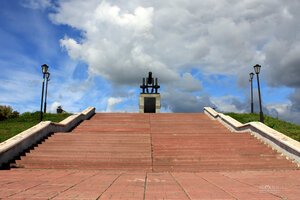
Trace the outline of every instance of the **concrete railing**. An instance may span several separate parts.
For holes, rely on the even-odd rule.
[[[81,113],[77,113],[70,116],[62,121],[58,123],[53,122],[49,121],[44,121],[32,127],[5,141],[0,144],[0,167],[7,163],[11,161],[16,157],[29,148],[35,145],[50,134],[57,132],[65,132],[69,131],[78,125],[82,121],[88,119],[95,114],[95,107],[89,107]]]
[[[213,109],[209,107],[204,107],[204,113],[214,120],[218,120],[224,125],[232,131],[237,132],[249,132],[259,139],[273,148],[287,156],[287,158],[292,159],[300,165],[300,142],[297,141],[271,128],[260,122],[252,122],[243,124],[234,119],[229,116],[217,112]]]

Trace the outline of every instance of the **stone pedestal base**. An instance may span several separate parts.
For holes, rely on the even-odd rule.
[[[140,94],[139,97],[139,113],[160,113],[161,107],[161,99],[160,94],[150,94],[146,93],[148,94]]]

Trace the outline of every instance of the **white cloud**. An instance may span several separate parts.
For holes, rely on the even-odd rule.
[[[20,70],[15,70],[15,68],[11,69],[3,69],[2,72],[8,77],[4,79],[1,79],[0,89],[1,93],[0,98],[0,103],[3,104],[11,103],[14,104],[22,104],[22,103],[30,100],[41,95],[42,80],[42,76],[38,76],[38,74],[34,73],[34,70],[30,70],[25,68],[26,69]],[[24,71],[27,70],[29,71]]]
[[[56,113],[57,111],[58,106],[61,106],[62,104],[58,102],[53,102],[50,107],[50,112],[52,113]]]
[[[175,88],[166,88],[166,90],[161,93],[162,102],[161,102],[163,110],[170,111],[178,113],[199,113],[203,112],[203,107],[207,106],[211,107],[215,107],[216,106],[212,103],[209,95],[205,93],[198,95],[200,96],[195,96],[187,92],[182,92]]]
[[[181,88],[180,96],[190,92],[201,90],[201,82],[192,76],[191,71],[196,69],[206,76],[216,74],[237,76],[238,84],[242,87],[246,87],[249,73],[253,70],[252,66],[258,63],[262,65],[262,78],[266,77],[267,83],[273,86],[284,85],[295,88],[300,87],[297,77],[299,45],[298,41],[300,32],[299,19],[300,2],[296,1],[285,2],[278,0],[255,1],[243,0],[239,1],[219,0],[205,0],[201,1],[191,0],[142,1],[134,0],[128,2],[116,0],[112,1],[105,1],[91,0],[87,2],[78,0],[71,0],[67,1],[59,1],[56,12],[50,15],[51,20],[57,24],[66,24],[80,31],[82,35],[81,40],[66,36],[61,40],[61,44],[72,58],[86,62],[88,66],[89,77],[101,76],[114,85],[135,85],[140,84],[140,78],[145,76],[148,71],[152,71],[166,88],[175,86]],[[215,99],[215,104],[224,109],[234,111],[234,106],[224,106],[221,99]],[[193,102],[196,96],[189,99]],[[206,103],[210,104],[209,97]],[[189,106],[185,110],[191,110]],[[185,109],[180,107],[180,111]]]
[[[153,15],[153,8],[151,7],[148,8],[138,7],[135,9],[133,14],[127,13],[121,14],[120,12],[120,8],[117,6],[112,6],[104,1],[102,1],[102,3],[96,8],[95,13],[95,19],[105,23],[115,24],[123,27],[126,28],[134,29],[137,33],[138,35],[138,32],[146,32],[152,28],[152,21],[151,19]]]
[[[247,112],[246,107],[246,105],[244,109],[239,108],[239,110],[232,102],[233,99],[237,98],[237,97],[230,95],[226,96],[218,97],[212,97],[211,100],[214,105],[216,105],[216,107],[214,107],[218,109],[218,111],[226,113],[229,112],[238,112],[236,113],[243,112]]]
[[[178,86],[182,91],[187,92],[196,92],[202,90],[202,82],[197,79],[196,79],[189,73],[184,73],[182,76],[182,78],[179,83]]]
[[[118,6],[109,4],[104,1],[92,8],[86,6],[86,10],[82,11],[85,7],[80,7],[81,12],[90,14],[74,16],[74,13],[69,13],[69,7],[72,2],[67,2],[61,3],[60,12],[55,15],[51,15],[51,19],[56,23],[66,23],[83,31],[85,38],[81,41],[76,41],[72,38],[65,37],[64,39],[61,39],[61,44],[68,52],[70,56],[74,59],[82,60],[89,64],[89,75],[92,77],[100,75],[106,79],[115,83],[136,84],[139,78],[143,76],[146,71],[153,71],[164,82],[175,80],[179,78],[178,74],[169,68],[163,63],[158,60],[148,51],[153,41],[153,35],[151,31],[152,25],[153,7],[146,8],[140,7],[136,7],[132,13],[122,12]],[[80,8],[72,3],[72,8]]]
[[[73,59],[83,60],[89,64],[89,76],[102,76],[107,80],[117,83],[131,84],[136,83],[136,78],[141,76],[146,71],[152,71],[159,75],[163,83],[177,81],[181,78],[178,73],[185,72],[192,68],[200,69],[205,73],[212,74],[216,73],[239,75],[251,69],[252,65],[258,63],[264,64],[267,56],[262,48],[277,41],[273,38],[282,38],[286,40],[296,39],[295,34],[280,30],[286,24],[297,24],[295,17],[295,12],[292,5],[299,6],[299,4],[294,2],[283,6],[279,0],[269,1],[250,1],[244,0],[233,3],[227,0],[213,1],[160,1],[148,2],[134,1],[126,4],[120,1],[90,1],[86,3],[77,0],[60,2],[56,12],[50,15],[53,22],[59,24],[66,24],[82,31],[83,37],[81,41],[66,37],[61,40],[61,44]]]
[[[121,103],[123,100],[124,99],[120,98],[111,97],[107,99],[107,107],[105,112],[114,112],[114,106],[117,104]]]
[[[266,107],[271,116],[282,120],[289,121],[296,124],[300,124],[300,120],[299,115],[300,117],[300,112],[298,111],[294,111],[292,107],[293,107],[293,104],[290,102],[281,102],[279,103],[271,103],[265,104]]]
[[[53,68],[51,71],[51,80],[48,87],[48,99],[49,103],[53,101],[55,102],[59,102],[63,109],[68,112],[79,112],[89,106],[94,104],[98,99],[102,97],[95,89],[92,83],[88,80],[81,80],[73,79],[73,73],[76,67],[77,63],[73,62],[62,62],[65,67],[58,70]]]

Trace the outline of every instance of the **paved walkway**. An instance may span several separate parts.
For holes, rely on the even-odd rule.
[[[300,194],[300,173],[295,170],[261,171],[244,171],[222,172],[208,172],[192,173],[178,172],[170,173],[166,172],[160,173],[149,173],[143,172],[131,173],[109,172],[90,170],[39,170],[17,169],[18,170],[0,171],[0,199],[177,199],[181,200],[186,199],[208,199],[271,200],[279,199],[299,200]]]
[[[217,121],[213,121],[203,114],[97,114],[89,120],[83,122],[70,133],[56,133],[11,165],[13,169],[0,171],[0,199],[239,199],[262,199],[300,199],[300,172],[297,165],[247,133],[232,133]]]

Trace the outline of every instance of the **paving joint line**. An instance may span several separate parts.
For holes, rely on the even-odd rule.
[[[211,182],[204,178],[195,173],[195,175],[201,178],[205,181],[208,182],[208,183],[213,185],[223,191],[227,194],[231,196],[233,198],[237,200],[239,199],[237,198],[232,194],[229,192],[228,192],[221,187],[217,185],[212,182]]]
[[[0,186],[8,184],[14,184],[12,183],[22,182],[26,181],[26,178],[22,178],[22,179],[14,181],[1,184]],[[43,173],[38,176],[38,177],[42,176],[48,173],[46,172]],[[33,171],[31,170],[26,170],[29,171]],[[9,169],[8,171],[10,171]]]
[[[244,182],[241,181],[231,177],[224,175],[226,174],[220,174],[223,176],[236,181],[246,185],[248,185],[256,189],[259,189],[257,187],[248,183]],[[280,196],[270,192],[266,191],[266,193],[270,194],[281,199],[286,199],[286,197]]]
[[[169,173],[173,179],[174,179],[177,184],[182,190],[188,198],[190,200],[191,200],[191,198],[188,194],[183,187],[173,175],[172,173]]]
[[[50,181],[42,181],[41,183],[28,188],[22,190],[8,196],[6,197],[10,197],[13,196],[17,194],[19,194],[23,192],[25,192],[31,189],[39,186],[48,182]],[[59,178],[73,174],[74,173],[69,173],[71,174],[64,175],[60,177]],[[21,179],[23,180],[17,181],[14,183],[18,182],[21,182],[25,179]],[[41,176],[44,175],[43,173]]]
[[[121,175],[125,174],[123,173],[120,174],[120,175],[116,177],[108,187],[96,198],[96,200],[100,199],[103,194],[117,181]]]
[[[147,185],[147,179],[148,173],[146,172],[145,182],[144,185],[144,189],[143,200],[145,200],[146,189]]]
[[[48,199],[52,199],[65,192],[72,188],[73,188],[83,182],[92,177],[97,175],[98,173],[99,175],[99,172],[93,175],[83,179],[77,183],[62,191],[57,193],[57,194],[52,197],[51,197]]]
[[[11,197],[15,195],[26,191],[30,189],[34,188],[47,182],[46,180],[45,182],[43,182],[39,184],[33,186],[25,189],[17,192],[6,197]],[[20,181],[19,180],[19,182],[20,182]]]

